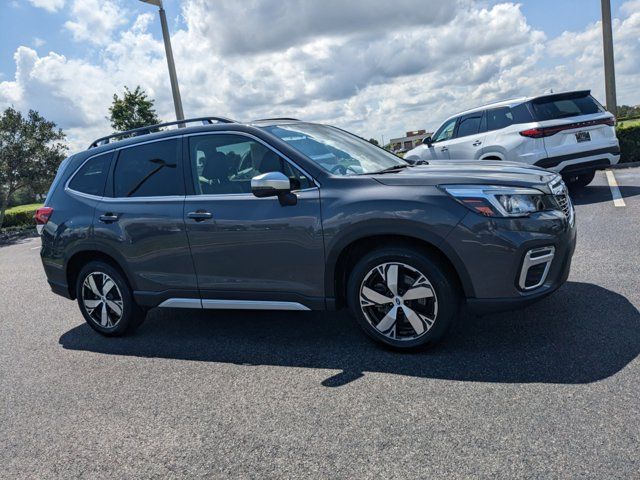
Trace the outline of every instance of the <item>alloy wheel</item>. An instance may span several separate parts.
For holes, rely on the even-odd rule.
[[[108,274],[101,272],[92,272],[84,279],[82,290],[82,299],[83,305],[89,317],[98,325],[104,328],[115,328],[122,318],[124,309],[122,295],[115,281]]]
[[[395,262],[389,262],[378,265],[369,271],[362,282],[360,289],[360,305],[363,313],[369,324],[381,334],[391,339],[403,341],[414,340],[426,334],[432,327],[436,321],[438,310],[437,296],[433,287],[426,276],[415,268],[403,263]]]

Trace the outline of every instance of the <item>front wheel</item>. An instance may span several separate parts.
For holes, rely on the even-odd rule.
[[[145,313],[134,301],[131,289],[122,274],[114,267],[106,263],[98,261],[92,261],[83,267],[77,278],[76,285],[76,296],[81,312],[89,326],[101,334],[107,336],[118,336],[132,331],[140,325],[145,319]]]
[[[361,259],[353,269],[349,278],[347,295],[350,310],[365,333],[377,341],[397,349],[411,349],[435,343],[445,335],[457,316],[459,305],[459,294],[451,273],[439,260],[416,250],[406,248],[392,247],[373,251]]]
[[[583,174],[573,175],[569,175],[562,177],[569,188],[581,188],[585,187],[590,184],[593,180],[595,176],[595,171],[591,171],[593,172]]]

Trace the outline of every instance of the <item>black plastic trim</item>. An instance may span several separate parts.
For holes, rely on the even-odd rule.
[[[569,154],[560,156],[550,157],[538,161],[533,165],[545,168],[554,167],[565,161],[581,158],[604,154],[620,155],[620,147],[609,147],[605,148]]]

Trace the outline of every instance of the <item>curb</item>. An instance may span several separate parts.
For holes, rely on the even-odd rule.
[[[616,164],[609,167],[607,168],[614,169],[625,169],[629,168],[640,167],[640,161],[637,161],[633,162],[625,162]]]
[[[23,230],[15,231],[9,233],[7,232],[0,232],[0,247],[7,246],[24,239],[37,237],[38,235],[36,229],[28,228]]]

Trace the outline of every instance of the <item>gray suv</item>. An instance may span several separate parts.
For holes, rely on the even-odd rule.
[[[135,330],[150,308],[297,310],[332,310],[347,306],[367,335],[395,348],[413,348],[437,341],[446,333],[463,306],[480,313],[526,305],[555,291],[567,278],[576,237],[572,204],[560,175],[543,169],[504,162],[428,162],[414,166],[354,135],[334,127],[288,119],[271,119],[241,123],[218,117],[182,121],[176,130],[164,124],[97,139],[87,150],[67,158],[60,167],[44,205],[35,215],[42,238],[41,258],[52,291],[77,302],[84,317],[93,330],[110,337]]]

